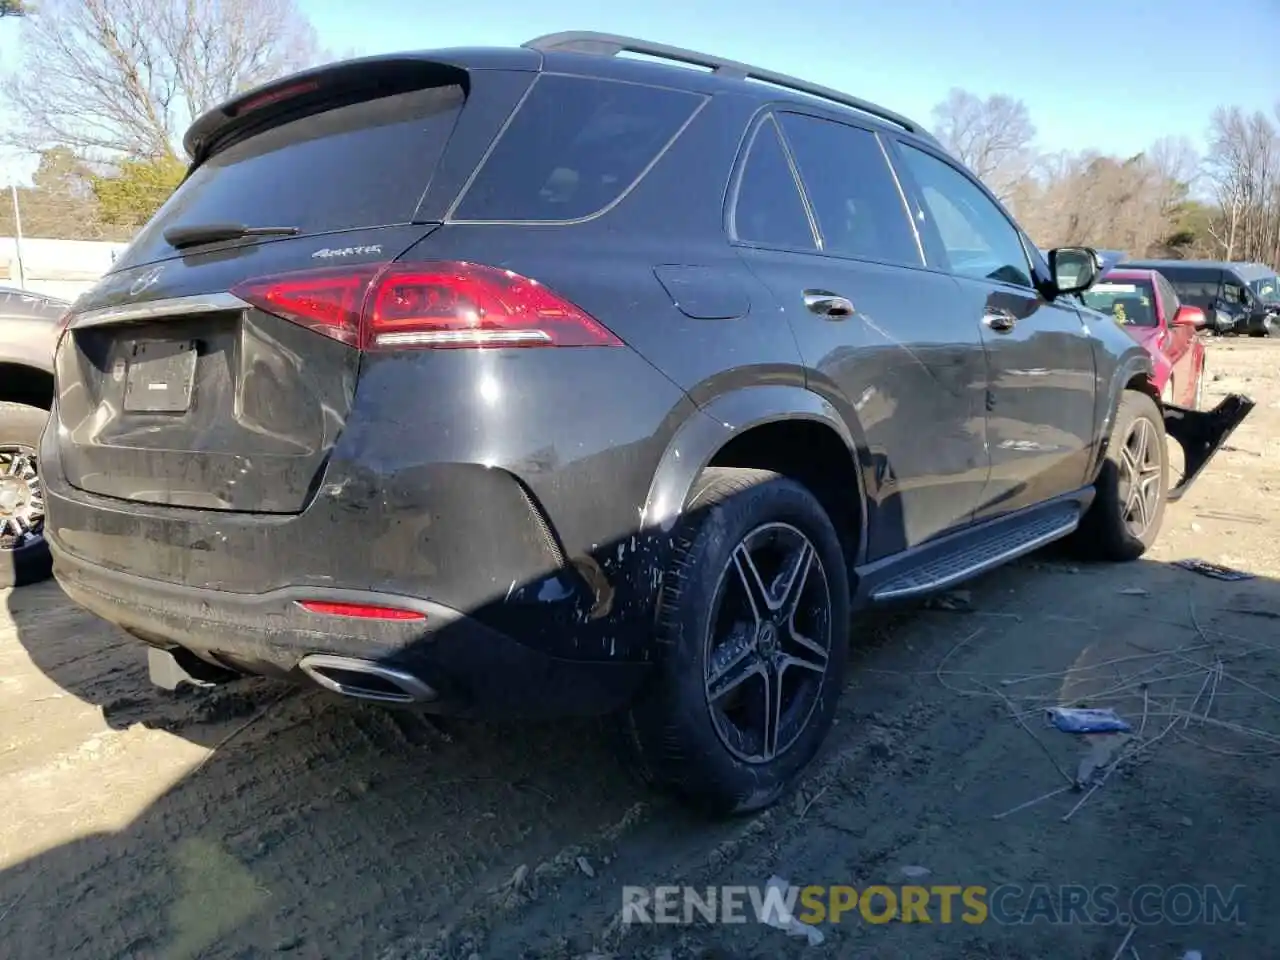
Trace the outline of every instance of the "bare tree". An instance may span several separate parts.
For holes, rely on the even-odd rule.
[[[994,95],[984,100],[964,90],[953,88],[945,100],[933,108],[934,134],[953,155],[973,171],[1001,200],[1010,200],[1021,182],[1030,174],[1036,159],[1033,147],[1036,131],[1024,102],[1002,95]]]
[[[12,144],[31,151],[63,145],[85,159],[129,157],[164,158],[178,155],[180,135],[195,116],[239,91],[315,62],[319,58],[314,32],[292,0],[42,0],[37,11],[25,18],[21,62],[5,88],[16,119],[7,137]]]
[[[1220,212],[1210,227],[1224,259],[1280,260],[1280,129],[1262,112],[1248,114],[1236,107],[1217,109],[1211,117],[1206,175]]]

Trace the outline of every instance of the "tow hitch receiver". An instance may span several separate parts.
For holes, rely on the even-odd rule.
[[[1185,453],[1185,472],[1180,482],[1167,493],[1168,501],[1179,501],[1215,454],[1225,443],[1235,429],[1255,407],[1255,401],[1242,395],[1229,394],[1211,411],[1195,411],[1167,404],[1163,411],[1166,433],[1177,441]]]

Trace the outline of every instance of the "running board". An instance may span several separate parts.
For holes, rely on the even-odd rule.
[[[921,597],[960,583],[1041,548],[1074,532],[1093,497],[1093,488],[1086,488],[1069,497],[991,521],[942,537],[858,571],[858,599],[864,603],[878,604]]]

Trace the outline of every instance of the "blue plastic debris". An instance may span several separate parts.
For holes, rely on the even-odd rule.
[[[1113,709],[1054,707],[1047,710],[1047,721],[1058,730],[1070,733],[1103,733],[1130,732],[1131,728],[1129,724],[1115,713]]]

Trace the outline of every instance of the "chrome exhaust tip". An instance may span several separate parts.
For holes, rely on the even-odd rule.
[[[437,692],[412,674],[371,661],[332,655],[314,654],[303,658],[299,663],[299,669],[318,685],[330,691],[349,698],[392,704],[409,704],[430,702],[438,698]]]

